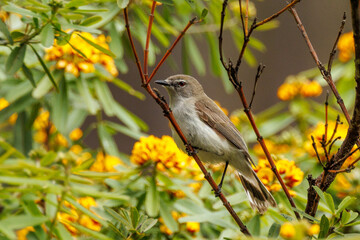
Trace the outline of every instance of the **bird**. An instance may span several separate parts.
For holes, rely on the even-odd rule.
[[[224,171],[219,185],[219,193],[221,189],[227,168],[229,164],[236,169],[239,177],[252,208],[262,214],[267,211],[269,206],[276,207],[276,202],[272,195],[257,176],[252,167],[253,161],[250,155],[246,144],[238,129],[211,98],[206,95],[200,83],[192,76],[182,74],[178,74],[169,77],[164,80],[156,80],[155,83],[164,86],[169,95],[170,107],[172,112],[179,126],[188,142],[195,150],[202,162],[213,164],[225,163]],[[184,150],[185,146],[176,132],[172,129],[173,136],[174,140],[179,148]]]

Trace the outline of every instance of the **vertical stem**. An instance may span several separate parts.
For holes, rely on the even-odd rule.
[[[152,3],[151,12],[149,17],[149,21],[147,33],[146,42],[144,52],[144,73],[145,79],[147,82],[148,78],[148,57],[150,40],[151,34],[151,30],[154,18],[154,14],[156,5],[156,1],[153,1]]]

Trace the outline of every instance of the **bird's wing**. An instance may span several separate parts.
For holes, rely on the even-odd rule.
[[[230,120],[223,112],[211,99],[208,98],[203,100],[199,100],[195,102],[195,108],[198,114],[200,119],[212,128],[216,130],[220,136],[224,137],[236,147],[241,150],[246,157],[251,163],[255,165],[252,160],[248,152],[247,146],[240,133],[233,123]]]

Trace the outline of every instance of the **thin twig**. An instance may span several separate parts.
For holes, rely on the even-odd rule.
[[[265,67],[265,65],[261,64],[258,67],[256,76],[255,78],[253,90],[251,100],[249,106],[250,110],[252,108],[252,104],[255,96],[257,84],[259,79],[260,79],[260,77]]]
[[[248,33],[248,28],[249,12],[249,0],[246,0],[245,15],[245,34],[247,37]],[[242,12],[239,13],[242,15]]]
[[[346,15],[345,11],[343,15],[343,19],[341,23],[341,24],[337,37],[335,41],[331,52],[329,58],[327,70],[328,72],[332,72],[331,71],[333,60],[335,56],[336,52],[336,48],[340,37],[343,31],[345,25],[346,19]]]
[[[336,173],[336,174],[345,172],[350,173],[351,171],[352,170],[356,167],[354,166],[350,166],[344,169],[336,170],[327,170],[331,173]]]
[[[331,163],[333,164],[329,167],[332,168],[338,164],[344,161],[358,151],[360,148],[356,148],[356,149],[345,155],[345,156],[338,160],[333,163]]]
[[[242,58],[250,38],[249,38],[255,28],[254,27],[256,24],[256,18],[254,21],[247,34],[244,34],[244,40],[243,45],[241,50],[235,67],[234,67],[230,59],[227,66],[224,62],[223,65],[227,72],[230,81],[238,93],[244,108],[244,112],[245,112],[254,131],[257,137],[257,139],[263,150],[271,167],[271,169],[277,178],[285,193],[291,206],[296,209],[296,206],[283,180],[280,175],[264,141],[263,137],[261,136],[259,131],[255,123],[254,118],[247,102],[243,89],[241,82],[239,82],[238,77],[238,73],[239,67],[241,63]],[[224,22],[223,19],[220,24],[220,35],[222,35],[222,31]],[[298,212],[294,210],[294,215],[295,213],[296,218],[300,220],[301,218]],[[224,18],[223,14],[225,13],[225,9],[227,5],[223,4],[222,15],[222,19]],[[219,41],[219,48],[222,52],[222,42]],[[245,24],[243,24],[243,31],[245,32],[244,27],[245,29]],[[227,0],[224,0],[226,4]],[[240,4],[241,9],[241,1]]]
[[[329,93],[327,90],[325,105],[325,129],[324,140],[324,144],[326,147],[327,140],[328,124],[328,101]]]
[[[152,24],[153,24],[155,8],[157,4],[156,5],[156,1],[153,1],[152,3],[151,12],[149,18],[149,22],[147,32],[146,42],[144,52],[144,74],[146,82],[147,82],[148,78],[148,59],[149,47],[151,35]]]
[[[311,136],[312,142],[312,146],[316,154],[318,160],[322,166],[324,169],[325,167],[320,158],[316,145],[315,140],[313,136]]]
[[[224,24],[225,12],[228,0],[224,0],[222,9],[221,13],[221,17],[220,30],[218,40],[219,38],[219,48],[220,60],[224,68],[227,70],[228,68],[225,62],[224,63],[223,54],[222,44],[223,38],[223,30]],[[241,0],[239,0],[240,7],[241,9]],[[244,25],[243,20],[241,17],[242,23]]]
[[[340,117],[338,114],[337,117],[334,129],[332,135],[327,143],[328,144],[332,142],[332,140],[334,137],[337,131],[338,125],[342,123],[340,121]]]
[[[180,34],[175,40],[171,46],[166,52],[163,57],[159,62],[155,68],[152,72],[150,76],[146,82],[146,84],[150,84],[149,83],[152,79],[160,67],[167,58],[171,53],[174,48],[183,36],[188,29],[189,28],[195,23],[199,22],[200,21],[196,21],[196,17],[192,19],[191,19],[183,30]]]
[[[329,162],[330,159],[329,158],[328,152],[326,148],[325,134],[324,136],[323,134],[322,139],[320,142],[321,145],[323,149],[326,161]]]
[[[338,137],[334,139],[331,143],[329,147],[329,150],[328,151],[330,155],[331,151],[333,145],[336,141],[341,139],[341,138],[339,135]]]

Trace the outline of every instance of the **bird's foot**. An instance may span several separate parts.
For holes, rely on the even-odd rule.
[[[191,148],[193,149],[191,149],[189,144],[186,144],[186,151],[189,156],[193,156],[193,155],[198,153],[198,148],[194,147]]]

